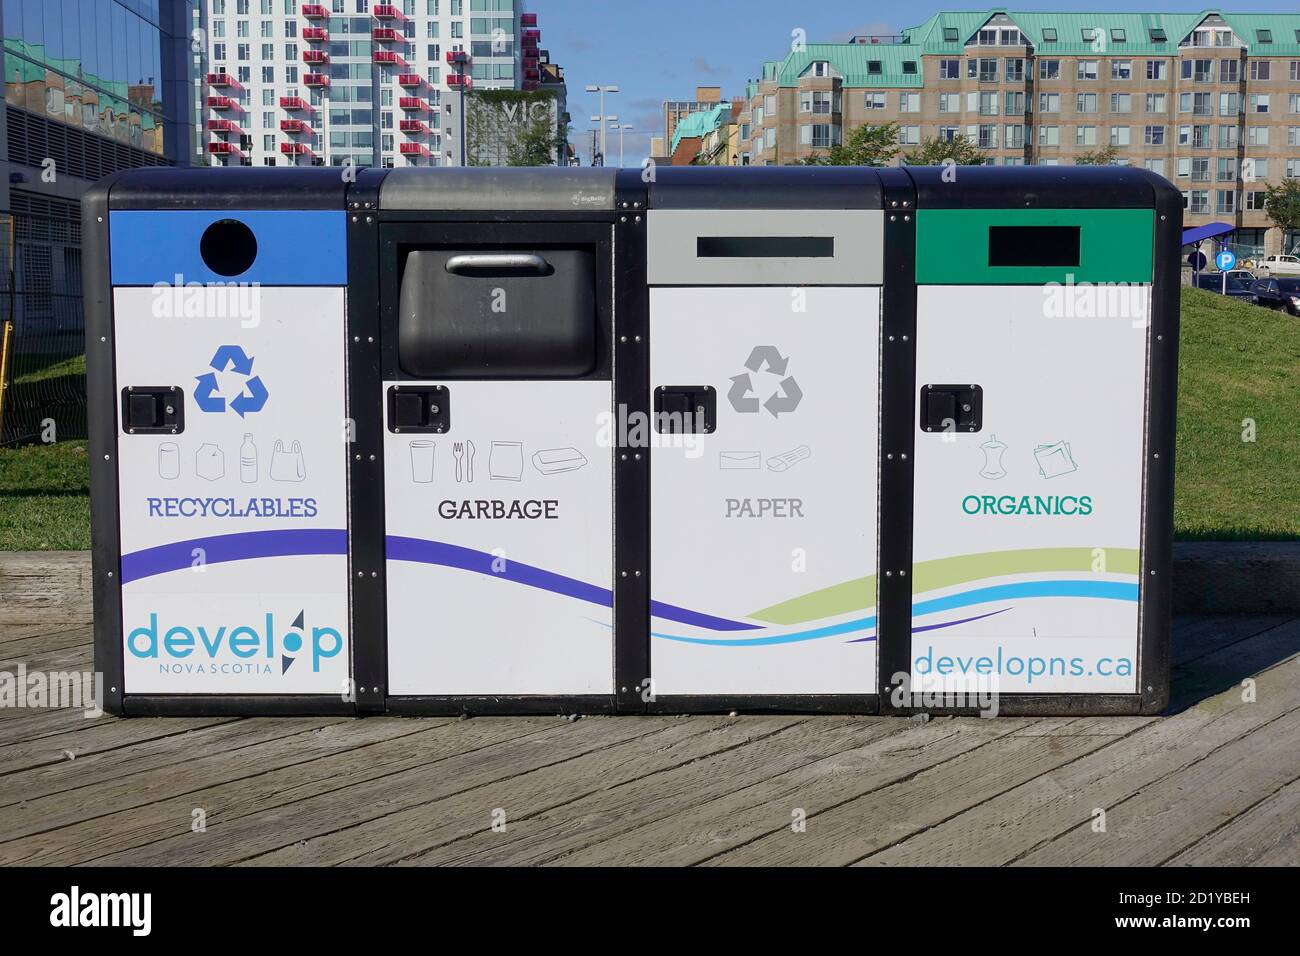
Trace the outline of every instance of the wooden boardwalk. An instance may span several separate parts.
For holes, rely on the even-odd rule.
[[[87,719],[77,711],[0,709],[0,864],[54,865],[515,864],[802,864],[829,865],[950,864],[1300,864],[1300,616],[1271,616],[1180,619],[1175,634],[1174,704],[1161,718],[934,719],[787,717],[372,719]],[[0,670],[77,670],[91,667],[89,627],[0,624]],[[1093,832],[1096,809],[1105,810],[1105,833]],[[1242,698],[1245,679],[1254,678],[1253,702]],[[801,833],[791,825],[798,814],[807,818]]]

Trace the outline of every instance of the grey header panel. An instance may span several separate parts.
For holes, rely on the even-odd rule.
[[[718,210],[708,211],[651,209],[648,214],[648,276],[650,285],[881,285],[883,278],[883,210]]]
[[[435,167],[396,169],[389,173],[383,184],[380,196],[380,211],[544,210],[553,211],[613,210],[615,206],[615,187],[618,170],[614,168]]]
[[[650,184],[650,208],[655,209],[880,209],[884,207],[880,170],[864,167],[774,166],[713,167],[658,167]]]

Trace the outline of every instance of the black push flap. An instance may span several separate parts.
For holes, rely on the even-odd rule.
[[[657,432],[668,434],[711,434],[716,430],[717,400],[716,390],[710,386],[660,386],[654,393],[655,428]]]
[[[392,386],[387,393],[389,431],[396,433],[443,433],[450,429],[450,391],[442,386],[403,386]]]
[[[580,249],[516,249],[493,247],[410,251],[405,258],[399,298],[398,357],[402,370],[412,377],[446,379],[576,379],[590,375],[598,366],[598,326],[594,253]]]
[[[983,391],[979,385],[925,385],[920,394],[921,428],[927,432],[979,432],[982,428],[982,411]]]
[[[138,386],[129,386],[121,392],[121,416],[123,429],[129,434],[178,434],[184,431],[184,392],[175,386],[144,387]]]

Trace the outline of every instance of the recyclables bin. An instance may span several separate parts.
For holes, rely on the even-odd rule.
[[[1180,196],[1159,177],[1128,169],[910,169],[755,168],[629,171],[487,169],[138,171],[108,179],[85,200],[97,668],[105,675],[107,707],[119,713],[687,712],[727,709],[844,712],[962,711],[990,691],[1004,713],[1149,713],[1166,701]]]

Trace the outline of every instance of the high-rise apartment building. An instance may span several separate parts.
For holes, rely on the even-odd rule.
[[[1235,225],[1238,249],[1253,254],[1296,248],[1300,236],[1273,229],[1262,207],[1265,185],[1300,176],[1300,14],[1263,15],[1208,12],[1177,14],[987,12],[944,12],[894,38],[864,38],[848,44],[807,44],[764,66],[762,78],[748,86],[748,110],[742,116],[741,163],[787,165],[830,148],[856,126],[897,122],[904,150],[933,138],[969,137],[987,152],[990,163],[1054,165],[1101,159],[1148,168],[1176,183],[1185,195],[1187,225],[1224,221]]]
[[[545,82],[536,15],[524,12],[522,0],[330,0],[312,4],[296,0],[200,0],[205,4],[207,52],[202,104],[208,152],[214,165],[461,165],[464,130],[463,99],[468,90],[540,90]]]

